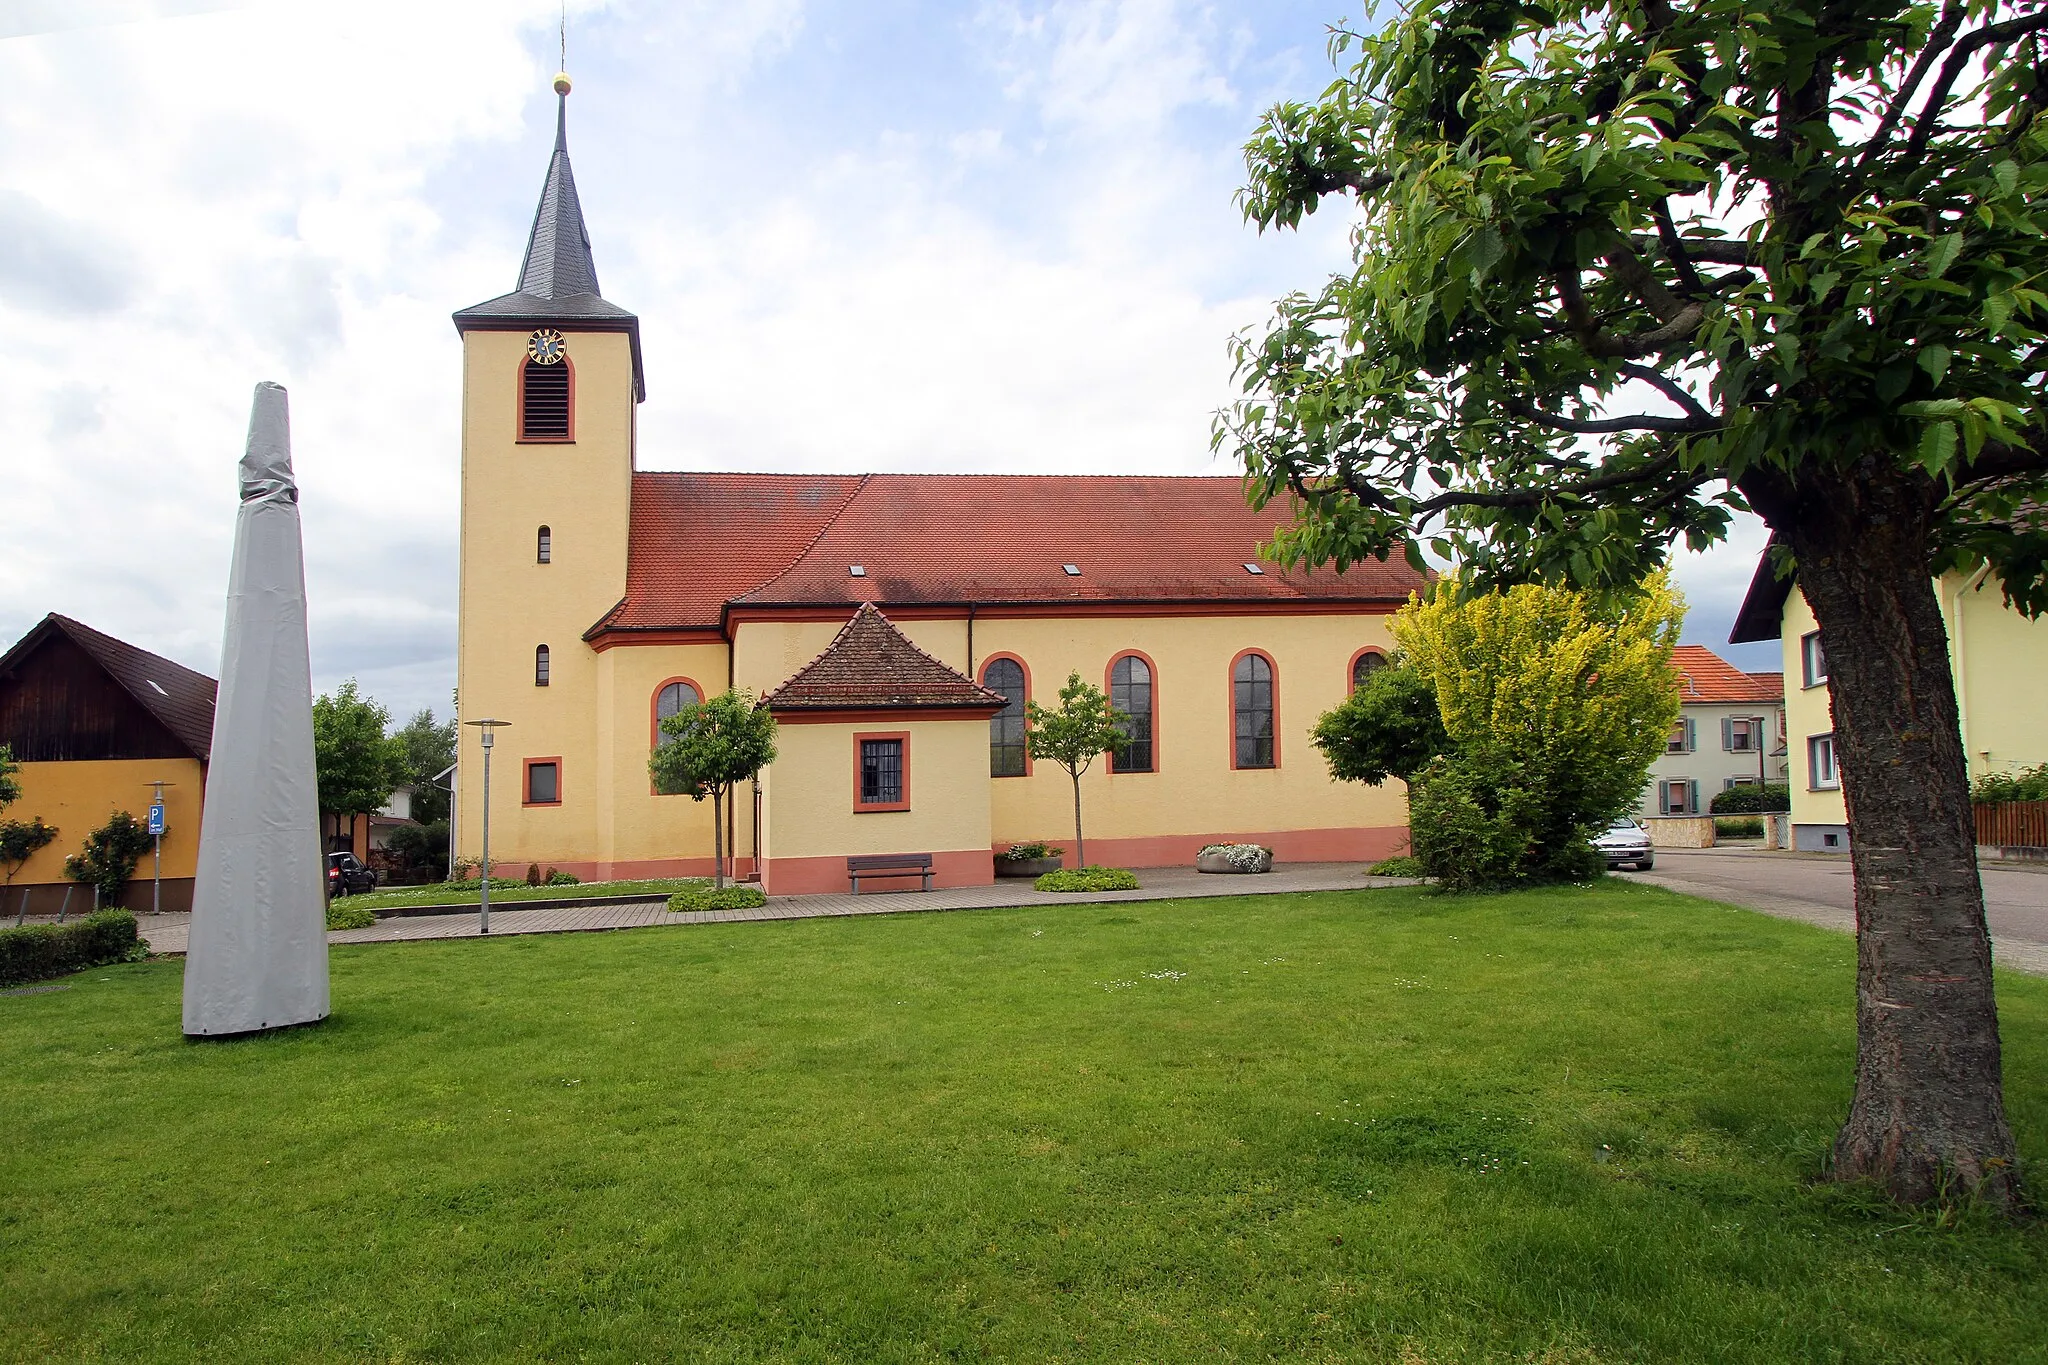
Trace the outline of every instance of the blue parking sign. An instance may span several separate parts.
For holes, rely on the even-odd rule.
[[[152,803],[149,808],[148,815],[147,832],[153,836],[161,836],[165,831],[165,809],[162,803]]]

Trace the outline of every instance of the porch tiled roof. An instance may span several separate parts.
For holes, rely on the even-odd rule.
[[[771,711],[958,708],[981,713],[1005,705],[1006,698],[979,685],[916,646],[871,603],[864,604],[817,658],[760,700]]]

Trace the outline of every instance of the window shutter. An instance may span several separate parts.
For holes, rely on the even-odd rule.
[[[1671,784],[1667,781],[1660,781],[1658,785],[1659,799],[1659,815],[1667,815],[1671,814],[1670,801],[1670,794]]]
[[[1733,752],[1733,722],[1731,717],[1723,716],[1720,721],[1721,729],[1721,744],[1724,752]]]
[[[1697,815],[1700,810],[1697,781],[1689,780],[1687,784],[1687,815]]]
[[[1685,745],[1687,753],[1695,751],[1697,746],[1696,729],[1696,720],[1692,717],[1686,717],[1684,722],[1686,740]]]

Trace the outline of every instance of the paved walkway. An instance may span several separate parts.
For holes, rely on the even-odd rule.
[[[1659,849],[1653,872],[1617,874],[1688,894],[1845,932],[1854,932],[1853,888],[1848,858],[1839,854],[1813,854],[1726,847],[1705,850]],[[1979,867],[1997,964],[2033,974],[2048,975],[2048,866],[1987,861]]]
[[[1202,874],[1190,868],[1139,869],[1140,890],[1081,894],[1037,892],[1029,879],[1000,879],[992,886],[882,892],[771,897],[766,905],[754,909],[673,914],[661,899],[637,903],[524,909],[492,907],[491,935],[597,931],[656,925],[774,920],[977,909],[1084,902],[1089,904],[1231,895],[1256,895],[1402,885],[1408,880],[1369,876],[1358,862],[1282,864],[1265,875]],[[392,917],[362,929],[329,932],[330,945],[479,937],[478,913],[471,909],[446,915]],[[158,954],[182,954],[186,949],[190,915],[138,916],[142,936]]]

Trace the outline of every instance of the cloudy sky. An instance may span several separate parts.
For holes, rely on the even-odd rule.
[[[1226,338],[1345,260],[1345,223],[1325,213],[1300,234],[1256,235],[1233,209],[1243,138],[1276,98],[1314,96],[1330,79],[1322,27],[1357,7],[1297,0],[968,0],[572,0],[569,6],[570,143],[605,295],[642,316],[649,396],[640,419],[644,468],[1225,473],[1206,443],[1211,413],[1229,397]],[[10,86],[0,119],[0,446],[9,546],[0,560],[0,645],[52,609],[214,673],[250,387],[266,377],[290,387],[305,516],[315,685],[353,675],[396,712],[446,704],[453,677],[459,346],[449,313],[512,288],[552,136],[558,0],[257,0],[0,0],[0,55]],[[1694,642],[1720,644],[1762,538],[1746,526],[1726,549],[1681,563]],[[1770,644],[1731,652],[1742,667],[1776,668]]]

